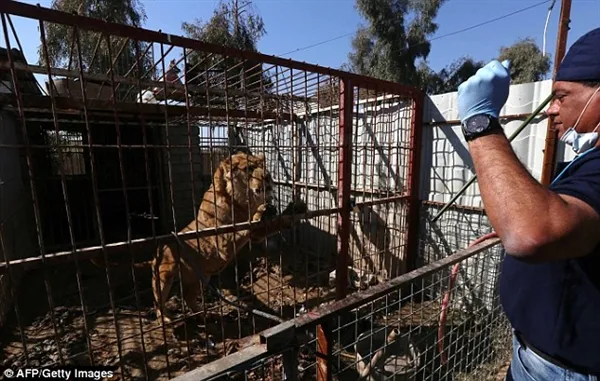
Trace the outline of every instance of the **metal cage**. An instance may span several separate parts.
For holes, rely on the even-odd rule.
[[[419,199],[419,184],[424,94],[418,89],[328,68],[248,51],[241,51],[155,31],[121,25],[13,1],[0,3],[3,47],[0,51],[0,164],[0,212],[0,319],[2,330],[2,366],[116,365],[118,378],[155,379],[199,376],[191,370],[215,361],[257,360],[283,349],[260,340],[301,320],[300,328],[313,331],[318,351],[342,356],[343,346],[334,350],[333,337],[361,329],[357,316],[341,324],[340,317],[362,310],[383,308],[391,317],[406,302],[407,283],[390,283],[405,278],[413,281],[431,240],[423,219],[425,204]],[[186,254],[183,244],[250,229],[253,234],[271,228],[273,234],[236,249],[232,261],[209,280],[222,294],[220,298],[203,289],[199,311],[191,311],[180,275],[165,306],[174,316],[170,322],[155,319],[150,272],[136,267],[137,263],[150,260],[168,244],[177,258]],[[192,228],[221,163],[239,153],[263,156],[273,184],[273,220],[251,221],[251,216],[239,216],[230,224]],[[13,22],[15,18],[38,28],[40,62],[28,62]],[[58,28],[67,32],[68,59],[59,62],[48,55],[47,35]],[[446,270],[439,264],[430,268],[431,278],[407,299],[415,300],[441,284],[432,269]],[[310,358],[319,365],[318,379],[348,376],[333,370],[331,359]],[[249,312],[248,308],[270,311],[282,325]],[[298,346],[293,346],[282,366],[297,364]],[[308,211],[284,213],[301,199]],[[433,300],[441,296],[439,289],[427,297]],[[222,298],[247,306],[238,309]],[[496,319],[495,306],[485,308]],[[297,372],[288,368],[286,378]],[[273,370],[268,377],[279,378]]]

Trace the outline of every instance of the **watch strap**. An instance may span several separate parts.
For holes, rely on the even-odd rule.
[[[461,124],[461,128],[466,141],[468,142],[473,140],[479,137],[487,135],[494,132],[498,130],[502,130],[502,127],[500,123],[498,118],[487,114],[478,114],[468,118]]]

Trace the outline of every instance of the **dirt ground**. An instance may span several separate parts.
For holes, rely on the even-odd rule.
[[[23,282],[19,296],[19,320],[15,315],[1,331],[0,366],[49,365],[61,362],[60,352],[65,363],[84,365],[119,365],[116,379],[151,380],[170,379],[253,343],[257,333],[277,323],[238,310],[212,295],[205,295],[205,314],[179,321],[163,328],[156,320],[153,312],[149,270],[135,270],[136,282],[129,267],[110,269],[114,310],[111,306],[106,271],[87,262],[81,264],[81,286],[86,312],[85,319],[82,310],[75,265],[71,263],[31,272]],[[333,261],[315,258],[311,253],[289,248],[264,256],[264,251],[243,253],[239,258],[236,272],[234,265],[212,282],[230,299],[239,297],[243,304],[289,319],[300,312],[334,300],[334,289],[329,286],[328,274],[333,268]],[[502,363],[488,359],[503,360],[498,348],[502,343],[485,342],[491,331],[487,321],[471,322],[450,311],[445,339],[451,360],[447,367],[440,365],[436,343],[439,314],[439,300],[415,301],[394,310],[383,310],[368,324],[400,326],[401,333],[408,333],[421,355],[420,371],[414,380],[502,380]],[[334,350],[339,361],[336,380],[352,380],[356,378],[353,347],[356,332],[363,332],[370,327],[352,325],[338,333]],[[247,380],[281,380],[281,362],[277,361],[247,373]],[[299,355],[301,380],[316,380],[315,353],[305,348]],[[168,307],[177,318],[183,316],[180,298],[172,294]],[[51,287],[54,309],[51,315],[45,284],[46,276]],[[138,299],[134,297],[134,285],[138,290]],[[476,350],[473,343],[483,343]],[[482,377],[472,378],[473,371]],[[174,292],[180,293],[177,283]],[[460,373],[452,375],[450,369]]]
[[[238,310],[222,301],[212,294],[205,293],[205,314],[183,320],[181,301],[179,283],[175,286],[168,306],[176,322],[163,328],[155,318],[152,306],[150,270],[136,269],[134,283],[131,267],[109,268],[112,291],[112,305],[109,295],[106,271],[88,262],[80,263],[80,280],[86,313],[84,318],[74,263],[61,264],[45,271],[40,269],[30,272],[24,280],[18,298],[18,320],[14,312],[0,334],[0,366],[35,366],[59,364],[63,361],[68,364],[87,365],[120,365],[117,379],[145,379],[156,380],[169,379],[251,344],[257,336],[251,336],[277,323]],[[313,308],[322,302],[333,299],[334,291],[328,284],[329,262],[324,263],[297,249],[287,249],[266,255],[259,248],[241,254],[237,268],[237,288],[235,266],[230,266],[219,279],[213,277],[212,282],[231,300],[238,297],[243,304],[289,319],[303,309]],[[50,313],[45,280],[47,276],[50,284],[54,314]],[[134,287],[138,291],[135,299]]]

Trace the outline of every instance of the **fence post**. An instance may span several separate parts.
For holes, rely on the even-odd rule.
[[[350,194],[352,178],[352,120],[353,98],[353,89],[350,80],[343,78],[340,82],[339,132],[339,151],[338,174],[338,206],[340,209],[338,216],[337,228],[338,242],[337,241],[338,251],[336,269],[336,299],[339,300],[345,298],[348,292],[348,280],[350,221]]]
[[[352,176],[351,166],[352,158],[352,125],[353,91],[352,85],[349,79],[340,79],[339,126],[339,150],[338,173],[338,202],[339,212],[337,222],[337,238],[336,283],[336,300],[340,300],[346,297],[348,290],[349,240],[350,232],[350,195]],[[317,328],[317,345],[319,356],[317,360],[317,381],[328,381],[332,380],[331,365],[332,333],[330,324],[319,324]]]
[[[552,119],[548,118],[547,130],[546,135],[542,168],[541,181],[542,185],[548,185],[551,183],[556,162],[557,133],[552,126]],[[571,0],[563,0],[561,3],[561,9],[556,51],[554,59],[553,80],[566,53],[566,47],[570,20],[571,6]]]
[[[323,323],[317,326],[317,381],[331,381],[332,379],[331,365],[332,357],[332,336],[331,326],[327,323]]]
[[[424,93],[420,91],[415,91],[412,100],[412,115],[410,135],[410,150],[407,181],[408,187],[407,191],[408,195],[408,219],[404,260],[402,262],[402,268],[403,274],[416,268],[416,260],[418,256],[419,248],[420,216],[420,209],[421,205],[419,200],[421,166],[423,115]]]

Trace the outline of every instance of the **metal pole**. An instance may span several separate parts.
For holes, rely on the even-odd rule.
[[[554,79],[563,58],[566,53],[566,47],[570,20],[571,6],[572,0],[562,0],[560,17],[558,35],[554,60],[553,79]],[[550,183],[554,169],[556,151],[557,133],[552,127],[551,119],[548,120],[544,152],[544,157],[542,169],[541,183],[547,185]]]
[[[421,170],[421,165],[423,116],[424,94],[422,94],[413,98],[413,111],[411,127],[411,136],[410,140],[411,148],[411,152],[409,157],[408,192],[408,221],[406,233],[406,243],[404,260],[402,263],[402,274],[417,268],[416,262],[419,250],[419,229],[420,211],[421,205],[419,197],[420,188],[419,185]],[[392,274],[393,278],[400,274]]]
[[[338,170],[338,207],[340,211],[338,215],[337,227],[338,243],[338,254],[336,266],[336,299],[340,300],[345,298],[348,292],[349,239],[350,235],[350,194],[352,177],[352,134],[353,86],[348,79],[342,78],[340,82],[339,138],[340,144]]]
[[[522,131],[542,110],[545,106],[549,103],[553,96],[551,93],[524,122],[513,133],[508,139],[511,143]],[[452,198],[437,214],[432,220],[432,223],[438,220],[441,216],[460,196],[476,179],[478,175],[474,175]]]

